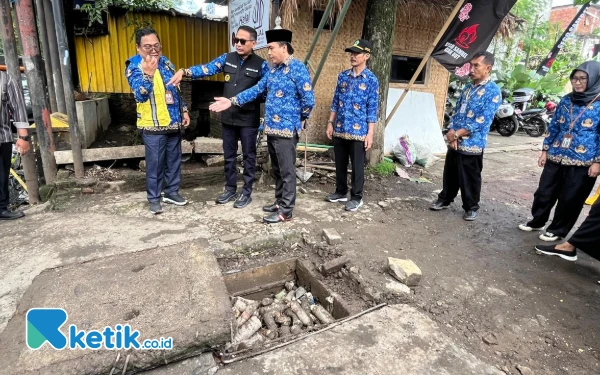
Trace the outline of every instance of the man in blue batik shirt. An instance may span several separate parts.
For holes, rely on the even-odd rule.
[[[262,218],[265,223],[276,223],[291,220],[296,198],[296,175],[295,171],[296,147],[300,133],[314,106],[315,100],[311,79],[308,70],[304,64],[293,57],[292,32],[284,29],[268,30],[266,36],[268,47],[268,53],[273,66],[266,76],[261,79],[258,84],[231,98],[215,98],[215,102],[209,107],[212,111],[221,112],[230,108],[232,104],[239,107],[257,99],[266,92],[265,117],[265,129],[272,166],[276,181],[275,203],[262,208],[271,215]]]
[[[352,165],[352,184],[351,197],[345,208],[348,211],[357,211],[363,204],[364,171],[366,151],[372,147],[374,128],[377,121],[379,98],[378,94],[379,86],[377,78],[366,66],[368,60],[372,51],[372,45],[369,41],[360,39],[356,41],[352,47],[344,49],[350,54],[350,62],[353,68],[340,73],[333,99],[330,117],[327,127],[327,137],[333,140],[336,168],[336,191],[325,198],[330,202],[348,202],[347,166],[349,158]]]
[[[250,204],[253,185],[255,178],[256,152],[256,144],[260,119],[260,100],[255,100],[240,107],[234,106],[223,113],[221,117],[222,127],[223,147],[225,163],[224,167],[226,184],[224,192],[215,200],[219,204],[225,204],[235,199],[234,208],[243,208]],[[167,84],[178,85],[184,76],[193,79],[199,79],[225,72],[224,78],[225,82],[223,96],[232,97],[255,85],[265,76],[269,69],[264,59],[253,53],[253,49],[256,45],[257,33],[254,28],[247,26],[240,26],[234,39],[236,51],[224,54],[207,64],[194,66],[188,69],[180,69]],[[244,184],[241,194],[237,195],[237,173],[236,169],[238,141],[241,141],[244,172],[243,174]]]
[[[463,219],[467,221],[476,221],[479,205],[482,179],[481,174],[483,166],[483,155],[487,142],[487,135],[495,115],[502,101],[500,88],[489,78],[494,64],[494,56],[488,52],[481,52],[476,54],[471,61],[470,76],[472,83],[467,85],[461,94],[456,105],[455,114],[451,119],[447,136],[449,146],[446,157],[443,178],[443,189],[438,198],[430,207],[431,210],[438,211],[449,207],[458,194],[460,188],[465,213]]]

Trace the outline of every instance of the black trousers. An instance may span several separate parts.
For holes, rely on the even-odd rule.
[[[298,141],[298,135],[294,132],[294,138],[289,138],[270,136],[267,137],[268,148],[272,167],[276,182],[275,198],[282,212],[287,214],[292,212],[295,206],[296,196],[296,171],[295,167],[296,159],[296,148]]]
[[[258,127],[247,127],[235,126],[222,124],[223,147],[225,163],[224,168],[226,181],[225,188],[227,191],[236,192],[237,188],[237,172],[236,167],[238,140],[240,141],[242,146],[243,164],[244,171],[243,176],[244,184],[242,194],[247,196],[251,195],[255,179],[256,161],[256,146],[258,131]]]
[[[0,143],[0,212],[8,210],[9,200],[9,178],[11,162],[12,154],[12,142],[6,143]]]
[[[533,218],[527,225],[536,228],[542,228],[548,220],[552,209],[556,203],[554,215],[552,222],[546,231],[561,237],[566,237],[575,224],[583,208],[585,201],[594,187],[596,179],[588,176],[589,167],[565,166],[549,161],[547,161],[540,178],[539,186],[534,195],[534,201],[532,207],[532,214]]]
[[[348,194],[347,173],[348,159],[350,159],[352,167],[351,184],[352,184],[351,195],[351,200],[361,201],[363,197],[364,179],[365,156],[366,154],[364,141],[345,140],[334,136],[333,141],[335,157],[336,173],[336,193],[344,195]]]
[[[448,149],[446,157],[443,175],[443,189],[437,198],[445,204],[451,204],[457,196],[460,188],[463,204],[462,206],[465,211],[478,211],[482,181],[481,174],[483,167],[483,155],[466,155],[452,149]]]
[[[598,201],[591,208],[589,215],[579,228],[568,241],[569,243],[600,261],[600,201]]]

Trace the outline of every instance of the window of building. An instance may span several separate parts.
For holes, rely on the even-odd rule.
[[[316,29],[318,28],[321,21],[323,17],[325,12],[324,10],[314,9],[313,12],[313,28]],[[331,13],[327,20],[324,26],[324,30],[333,30],[334,27],[337,19],[337,14],[334,13],[332,18]]]
[[[408,83],[416,71],[422,60],[422,58],[418,58],[406,56],[392,55],[392,63],[390,77],[390,82],[401,83]],[[428,63],[418,76],[415,82],[417,84],[425,84],[425,79],[428,67]]]

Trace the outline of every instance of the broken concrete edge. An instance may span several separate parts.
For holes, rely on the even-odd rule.
[[[322,276],[315,271],[310,262],[298,260],[297,264],[296,273],[300,284],[305,286],[306,289],[311,291],[316,296],[328,294],[328,295],[333,297],[333,302],[322,300],[318,301],[329,311],[332,311],[332,315],[337,319],[341,317],[346,317],[357,312],[352,310],[350,307],[339,294],[330,291],[320,279]],[[310,278],[306,277],[308,274]]]
[[[298,230],[292,230],[281,233],[271,234],[263,236],[251,237],[247,237],[236,240],[230,244],[231,246],[230,252],[246,254],[262,250],[271,249],[277,247],[289,247],[296,243],[300,243],[302,240],[302,231]]]

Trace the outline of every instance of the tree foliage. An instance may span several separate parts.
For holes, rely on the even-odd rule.
[[[173,5],[175,0],[97,0],[92,4],[86,4],[82,6],[81,10],[88,13],[90,26],[94,23],[103,23],[102,16],[103,12],[107,12],[110,7],[115,7],[127,9],[128,11],[169,10]]]

